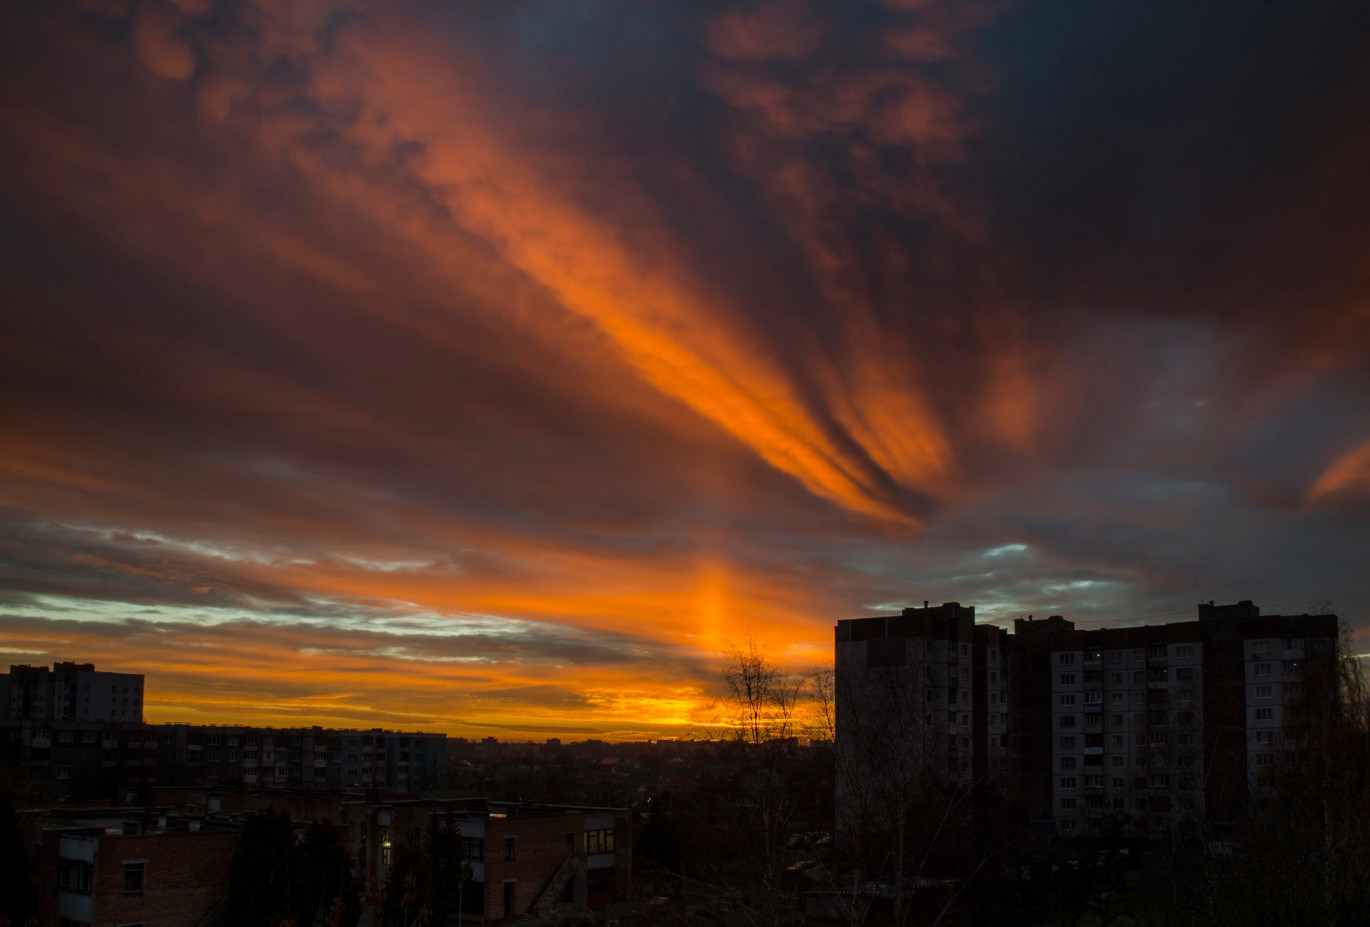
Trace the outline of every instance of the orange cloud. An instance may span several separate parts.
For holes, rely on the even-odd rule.
[[[1370,441],[1366,441],[1334,460],[1314,483],[1309,493],[1310,500],[1317,502],[1332,498],[1358,498],[1370,495]]]

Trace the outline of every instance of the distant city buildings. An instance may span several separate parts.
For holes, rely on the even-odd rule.
[[[1337,618],[1331,615],[1261,616],[1253,602],[1199,605],[1199,620],[1158,626],[1080,630],[1061,616],[1016,621],[1013,635],[974,621],[974,610],[954,603],[905,609],[900,615],[838,621],[835,646],[839,824],[867,819],[872,800],[896,783],[968,790],[983,786],[1020,801],[1029,818],[1061,836],[1102,836],[1111,829],[1131,835],[1158,837],[1196,835],[1203,824],[1229,825],[1270,787],[1277,763],[1295,762],[1310,733],[1301,700],[1309,666],[1326,664],[1336,652]]]
[[[57,663],[50,672],[46,667],[12,666],[9,675],[0,676],[0,772],[25,790],[58,796],[106,795],[117,786],[181,785],[186,786],[311,789],[381,788],[408,794],[446,786],[447,738],[439,733],[217,725],[145,724],[142,715],[144,676],[97,672],[91,664]]]

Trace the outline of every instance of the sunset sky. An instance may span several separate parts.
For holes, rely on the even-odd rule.
[[[147,676],[148,720],[379,726],[511,739],[697,736],[709,733],[724,651],[751,638],[796,670],[831,660],[832,623],[929,601],[971,604],[985,620],[1063,613],[1089,627],[1193,618],[1196,601],[1253,599],[1269,614],[1333,606],[1370,643],[1370,4],[1314,0],[1078,2],[570,0],[363,3],[316,0],[33,0],[0,5],[0,661],[81,660]]]

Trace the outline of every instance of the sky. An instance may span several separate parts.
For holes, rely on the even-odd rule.
[[[1370,650],[1370,4],[1352,2],[949,0],[338,2],[334,0],[36,0],[0,6],[0,661],[79,660],[146,676],[148,721],[385,727],[517,740],[709,736],[728,651],[752,641],[792,670],[830,663],[834,622],[930,601],[972,604],[983,621],[1062,613],[1088,628],[1193,619],[1198,601],[1252,599],[1268,614],[1334,609]]]

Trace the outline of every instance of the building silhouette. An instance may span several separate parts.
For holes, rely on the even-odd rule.
[[[1307,677],[1323,675],[1336,654],[1338,624],[1335,615],[1261,615],[1257,605],[1246,600],[1232,605],[1201,604],[1196,621],[1150,626],[1081,630],[1063,616],[1016,620],[1011,635],[991,625],[974,623],[974,609],[954,603],[905,609],[900,615],[839,621],[835,632],[839,828],[867,822],[883,791],[910,787],[989,791],[1014,800],[1026,818],[1058,836],[1100,837],[1112,833],[1155,838],[1194,836],[1230,825],[1271,787],[1276,766],[1296,762],[1316,730],[1305,702]]]

